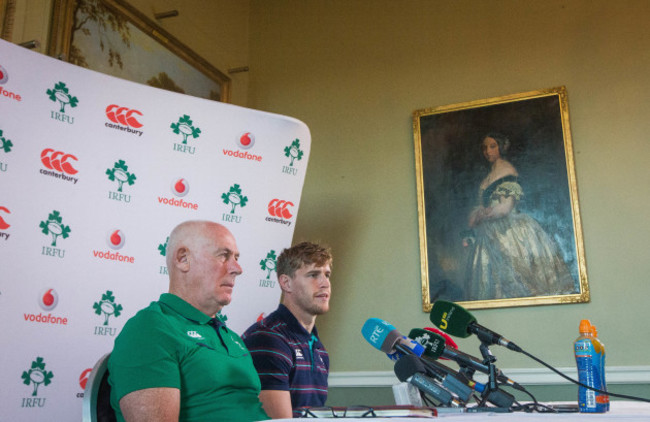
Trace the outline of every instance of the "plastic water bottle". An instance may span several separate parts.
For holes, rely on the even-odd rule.
[[[600,360],[599,371],[601,375],[602,390],[607,391],[605,371],[605,363],[606,359],[605,346],[602,342],[598,337],[598,333],[595,325],[591,324],[591,328],[594,345],[600,346],[595,348],[598,354],[598,348],[600,348]],[[601,397],[603,401],[606,405],[606,411],[609,411],[610,407],[609,395],[600,394],[599,396],[597,393],[597,401]]]
[[[603,389],[601,371],[601,364],[602,348],[600,342],[594,342],[592,332],[590,320],[581,320],[579,328],[580,335],[574,343],[574,350],[578,373],[579,381],[584,385],[601,390]],[[578,401],[580,412],[587,413],[603,413],[607,411],[607,407],[604,399],[601,394],[587,388],[579,386],[578,393]]]

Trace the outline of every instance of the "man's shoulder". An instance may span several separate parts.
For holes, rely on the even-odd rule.
[[[248,337],[261,334],[266,334],[283,335],[286,327],[286,322],[282,321],[281,319],[275,318],[271,315],[253,324],[243,333],[242,338]]]
[[[159,302],[152,302],[146,307],[141,309],[134,315],[129,319],[125,325],[134,325],[147,324],[151,322],[164,320],[166,317],[163,313]]]

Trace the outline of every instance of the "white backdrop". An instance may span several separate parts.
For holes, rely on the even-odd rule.
[[[305,124],[291,118],[177,94],[117,79],[37,54],[0,40],[0,337],[0,421],[80,421],[83,386],[89,370],[100,356],[112,349],[114,339],[127,319],[168,289],[164,252],[168,233],[179,222],[190,219],[209,219],[226,225],[237,238],[244,273],[237,280],[233,301],[223,312],[230,327],[239,333],[277,306],[280,294],[274,269],[275,257],[291,242],[310,149],[310,134]]]

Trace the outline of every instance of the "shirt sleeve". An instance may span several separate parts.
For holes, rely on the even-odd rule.
[[[112,400],[118,401],[126,395],[134,391],[150,388],[167,387],[180,389],[181,384],[178,357],[177,344],[172,337],[173,329],[154,313],[143,311],[139,315],[128,321],[116,339],[114,348],[109,359],[109,381],[112,387]]]
[[[243,339],[251,354],[252,359],[260,379],[262,390],[280,390],[289,391],[289,381],[291,372],[293,368],[293,352],[286,340],[280,334],[266,330],[260,329],[247,333]]]

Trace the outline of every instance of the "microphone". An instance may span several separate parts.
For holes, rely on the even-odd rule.
[[[369,318],[362,328],[362,334],[367,341],[377,349],[389,355],[389,357],[396,352],[404,356],[398,356],[399,360],[406,356],[412,355],[419,358],[423,355],[425,349],[422,345],[408,338],[401,335],[394,326],[378,318]],[[443,387],[448,388],[462,400],[467,402],[475,388],[479,393],[484,391],[485,385],[469,381],[463,376],[459,374],[454,370],[434,361],[421,362],[429,371],[427,372],[443,383]]]
[[[452,302],[438,300],[433,305],[430,315],[431,322],[439,328],[447,333],[458,337],[465,338],[474,333],[482,342],[488,344],[497,344],[517,352],[524,352],[521,348],[512,342],[506,339],[502,336],[477,323],[475,317],[462,307]]]
[[[433,327],[424,327],[424,330],[436,333],[440,335],[444,338],[445,342],[445,346],[450,348],[457,349],[458,349],[458,346],[454,340],[447,334],[441,330],[437,328]]]
[[[469,368],[473,371],[478,371],[489,375],[489,368],[480,359],[460,351],[449,347],[445,347],[448,335],[444,333],[440,334],[424,329],[415,328],[410,331],[409,337],[422,345],[425,349],[424,356],[434,359],[443,358],[455,361],[459,366]],[[523,387],[506,376],[498,369],[496,369],[496,375],[498,381],[521,391],[526,391]]]
[[[397,377],[401,382],[407,382],[415,386],[422,392],[432,397],[444,406],[460,407],[460,404],[448,390],[439,385],[426,375],[426,370],[420,359],[412,355],[407,355],[395,362],[394,370]]]
[[[405,355],[409,354],[413,354],[420,357],[424,352],[424,348],[418,342],[409,341],[397,331],[395,327],[387,322],[378,318],[369,318],[364,324],[362,328],[362,335],[372,346],[381,351],[390,355],[398,351]]]

